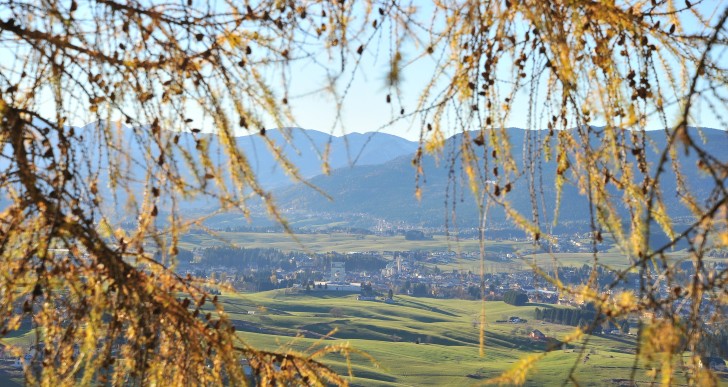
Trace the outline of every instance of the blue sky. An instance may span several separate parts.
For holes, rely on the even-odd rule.
[[[413,140],[419,138],[421,125],[417,117],[405,117],[389,125],[394,118],[399,117],[399,110],[402,106],[406,112],[413,110],[422,87],[432,78],[432,60],[428,58],[421,59],[406,69],[401,89],[403,96],[403,106],[398,103],[386,104],[385,97],[388,93],[385,80],[389,57],[381,54],[377,57],[369,52],[365,52],[360,72],[353,81],[342,112],[342,119],[345,132],[362,132],[379,131],[393,134]],[[291,72],[296,81],[292,83],[293,95],[302,94],[306,97],[291,99],[298,126],[338,134],[342,132],[340,127],[333,128],[336,116],[336,109],[332,97],[322,94],[306,94],[316,89],[325,81],[325,76],[311,66],[294,66]],[[513,105],[513,110],[509,117],[508,126],[519,127],[528,127],[527,116],[528,101],[525,93],[521,93]],[[697,106],[693,124],[700,126],[720,128],[720,123],[710,111]],[[701,12],[712,19],[716,19],[726,5],[724,1],[703,1],[698,5]],[[683,27],[686,31],[703,32],[703,28],[691,19],[683,19]],[[404,52],[405,60],[419,54],[425,48],[409,45]],[[673,108],[668,110],[668,121],[676,119],[679,114],[678,106],[673,99]],[[662,125],[658,120],[648,120],[647,129],[661,129]],[[681,6],[682,2],[677,1],[675,6]],[[544,95],[544,89],[539,94]],[[592,124],[600,125],[597,121]]]
[[[418,97],[424,85],[432,79],[433,59],[426,55],[406,67],[400,89],[401,100],[393,96],[391,104],[386,103],[386,95],[393,92],[386,85],[385,76],[389,63],[387,35],[383,34],[384,40],[379,43],[378,53],[374,44],[367,47],[356,75],[353,80],[341,111],[341,122],[337,124],[337,109],[332,96],[324,92],[317,92],[326,82],[327,74],[321,68],[306,61],[294,63],[290,71],[291,78],[289,99],[296,121],[284,124],[340,135],[344,133],[380,131],[397,135],[412,140],[419,139],[422,124],[419,117],[407,115],[416,107]],[[513,104],[513,109],[506,126],[528,127],[528,99],[522,92]],[[699,4],[700,11],[715,20],[726,5],[724,0],[708,0]],[[702,126],[720,128],[719,120],[706,109],[701,110],[699,105],[693,124]],[[405,63],[423,53],[425,49],[410,42],[402,48]],[[684,28],[700,33],[702,28],[687,19]],[[342,92],[350,77],[347,72],[338,83],[338,91]],[[268,76],[273,85],[277,84],[279,73],[271,71]],[[656,121],[647,124],[648,129],[659,129],[662,125]],[[335,59],[326,63],[334,69],[340,66],[340,62]],[[677,116],[677,108],[668,111],[668,120]],[[81,112],[72,124],[83,125]],[[426,19],[429,15],[428,9],[422,8],[419,13]],[[38,97],[49,102],[53,100],[49,95]],[[455,129],[449,130],[445,127],[446,135],[454,134]],[[429,4],[429,1],[414,1],[413,4]],[[349,60],[348,70],[353,69],[353,63]],[[544,127],[538,122],[530,127]],[[402,107],[405,111],[405,116],[399,115]],[[546,90],[540,90],[538,94],[543,95]],[[325,62],[325,57],[316,58]],[[277,93],[282,97],[280,88]],[[600,124],[598,120],[592,124]],[[678,0],[676,4],[683,4]]]

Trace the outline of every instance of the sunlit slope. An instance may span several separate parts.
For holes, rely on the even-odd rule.
[[[332,292],[323,292],[310,295],[293,295],[280,290],[255,294],[227,295],[221,298],[227,310],[239,329],[241,338],[258,347],[280,350],[292,349],[301,351],[323,345],[346,343],[372,356],[376,363],[356,354],[352,360],[353,385],[468,385],[498,375],[526,355],[545,353],[546,343],[531,340],[527,335],[530,330],[539,329],[547,335],[559,339],[572,332],[573,327],[537,322],[534,318],[535,305],[516,307],[504,303],[430,299],[396,296],[397,304],[392,305],[381,302],[357,301],[354,294],[343,295]],[[574,366],[574,377],[583,385],[607,385],[629,378],[634,362],[634,339],[626,336],[590,336],[582,353],[582,341],[565,349],[560,348],[548,353],[536,366],[535,370],[529,377],[528,385],[552,385],[562,383]],[[477,320],[484,306],[487,322],[484,355],[480,356]],[[335,356],[325,360],[340,372],[348,372],[346,360]],[[529,320],[526,324],[495,323],[510,316],[517,316]],[[648,380],[642,366],[635,372],[638,380]],[[590,357],[585,363],[583,358],[587,353]]]

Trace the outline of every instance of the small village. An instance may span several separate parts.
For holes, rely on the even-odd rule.
[[[536,322],[517,315],[507,315],[495,320],[495,324],[513,325],[512,334],[550,347],[562,345],[549,334],[551,324],[572,325],[586,328],[595,315],[584,302],[573,296],[559,292],[557,288],[532,271],[525,257],[514,252],[489,253],[484,264],[484,273],[458,268],[462,262],[478,262],[480,254],[471,252],[433,251],[365,251],[340,253],[282,252],[274,249],[210,248],[183,252],[177,270],[181,274],[189,274],[207,281],[206,292],[219,295],[224,289],[242,293],[276,290],[289,295],[310,295],[339,293],[343,296],[355,295],[351,302],[380,302],[397,306],[399,296],[473,300],[500,301],[515,305],[540,305],[536,309]],[[0,349],[0,360],[6,369],[21,371],[43,351],[44,342],[33,343],[22,348],[20,353]],[[586,283],[592,275],[592,267],[586,264],[581,267],[563,266],[558,268],[558,277],[564,285],[576,285]],[[591,333],[616,336],[636,336],[635,321],[625,321],[620,324],[606,324],[589,328]],[[637,273],[627,273],[620,287],[605,291],[608,297],[616,299],[625,291],[638,292],[641,280]],[[615,280],[614,272],[597,268],[597,286],[605,288]],[[722,372],[726,370],[725,362],[720,356],[703,359],[709,368]],[[551,245],[546,247],[557,250],[582,248],[574,239],[564,245]],[[261,327],[236,321],[235,329],[265,332]],[[711,300],[706,299],[702,306],[709,315],[717,311]],[[570,307],[553,309],[570,312],[562,314],[547,313],[546,305]],[[658,280],[659,295],[666,297],[670,290]],[[726,270],[728,264],[720,263],[713,268],[718,271]],[[691,309],[676,303],[675,307],[685,313]],[[67,250],[57,250],[54,254],[68,254]],[[554,271],[546,271],[547,276],[556,276]],[[254,316],[257,311],[249,309],[248,314]],[[690,265],[682,265],[684,270],[689,271]],[[638,319],[653,316],[634,316]]]
[[[194,258],[180,264],[178,269],[180,273],[207,279],[242,292],[287,289],[291,291],[330,291],[359,292],[362,284],[369,284],[376,294],[387,294],[390,290],[395,294],[403,294],[421,297],[500,300],[507,291],[519,291],[527,294],[531,302],[576,306],[581,306],[578,301],[558,293],[557,288],[532,271],[527,258],[515,253],[488,254],[484,263],[485,272],[481,274],[478,270],[458,268],[469,262],[471,267],[479,261],[479,254],[470,252],[461,253],[436,251],[390,251],[307,253],[289,252],[221,249],[216,254],[225,256],[225,260],[214,261],[206,258],[207,251],[201,250],[193,253]],[[557,277],[564,285],[576,285],[586,283],[592,274],[592,267],[584,263],[583,267],[560,266],[557,273],[547,268],[546,275]],[[619,288],[609,291],[639,291],[641,277],[636,273],[625,273]],[[597,267],[597,287],[605,287],[616,279],[616,273]],[[666,296],[670,290],[664,285],[660,285],[659,293]],[[718,271],[725,270],[726,264],[721,262],[713,268]],[[265,255],[265,259],[249,258],[251,254]],[[683,268],[687,273],[691,268],[689,261]],[[247,256],[240,259],[242,250]]]

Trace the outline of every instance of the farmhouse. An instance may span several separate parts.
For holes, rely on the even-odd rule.
[[[545,340],[546,338],[546,336],[540,331],[536,329],[529,333],[529,337],[532,339],[537,340]]]

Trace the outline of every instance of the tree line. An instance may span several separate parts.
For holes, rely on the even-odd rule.
[[[505,303],[517,306],[522,306],[526,305],[529,301],[528,297],[526,293],[511,290],[504,293],[503,300]]]
[[[601,333],[605,327],[610,330],[619,328],[622,333],[628,333],[630,328],[628,319],[623,319],[616,323],[607,319],[604,315],[598,314],[593,307],[585,309],[565,308],[547,308],[543,309],[539,308],[535,308],[536,319],[557,324],[580,327],[585,331],[591,333]]]
[[[378,272],[386,266],[389,261],[376,254],[363,253],[343,254],[333,252],[322,254],[305,254],[301,252],[285,252],[281,250],[272,248],[251,248],[228,246],[217,246],[201,249],[198,253],[201,257],[199,263],[206,266],[222,266],[244,270],[253,268],[257,269],[272,268],[287,270],[293,270],[297,268],[297,262],[321,272],[328,272],[332,262],[344,262],[346,272]],[[189,254],[184,254],[185,259],[189,258]]]

